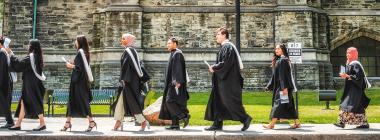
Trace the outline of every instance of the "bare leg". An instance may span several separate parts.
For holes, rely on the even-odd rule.
[[[91,116],[87,116],[89,123],[88,129],[85,131],[88,132],[92,131],[92,130],[94,127],[97,128],[97,124],[96,123]]]
[[[43,114],[39,114],[38,116],[40,125],[40,127],[43,126],[47,125],[45,123],[45,122]]]
[[[25,113],[23,100],[20,100],[21,103],[19,104],[21,105],[20,108],[19,116],[17,122],[16,120],[16,124],[11,128],[20,127],[21,125],[21,123],[25,116]]]
[[[71,117],[67,117],[65,124],[65,127],[69,127],[71,124]]]

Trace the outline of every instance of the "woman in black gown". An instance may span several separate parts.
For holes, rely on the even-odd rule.
[[[298,114],[295,109],[295,106],[293,96],[293,92],[297,90],[293,79],[291,65],[287,49],[284,44],[280,44],[282,45],[277,45],[275,49],[275,53],[273,58],[272,63],[273,72],[272,77],[266,88],[269,90],[273,90],[272,105],[272,109],[270,115],[271,122],[267,125],[263,125],[263,127],[269,129],[273,129],[275,124],[277,120],[284,119],[294,119],[294,124],[289,128],[293,129],[300,128],[300,123],[298,119]]]
[[[67,110],[66,115],[67,119],[65,124],[61,131],[65,131],[72,128],[71,119],[72,117],[87,118],[89,122],[89,127],[84,131],[88,132],[92,131],[92,129],[98,125],[95,122],[92,117],[90,105],[92,98],[92,94],[90,88],[90,83],[93,79],[89,65],[90,59],[89,46],[86,37],[82,35],[76,37],[75,45],[78,52],[74,60],[74,63],[70,62],[65,63],[68,69],[72,69],[72,73],[71,78],[69,96],[69,101],[67,105]]]
[[[9,128],[9,130],[21,130],[21,123],[24,117],[31,118],[36,118],[38,117],[40,125],[36,128],[32,130],[36,131],[40,131],[46,129],[43,113],[44,113],[43,104],[43,99],[45,91],[45,88],[42,82],[47,78],[42,74],[43,64],[43,57],[41,47],[39,42],[36,38],[29,41],[29,48],[28,53],[29,55],[25,57],[20,59],[12,55],[11,58],[11,67],[17,72],[22,72],[22,93],[15,115],[18,119],[14,126]]]

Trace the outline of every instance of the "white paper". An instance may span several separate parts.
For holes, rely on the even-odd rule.
[[[68,63],[68,61],[63,57],[60,58],[65,62]]]
[[[340,73],[346,73],[346,67],[344,66],[340,66]]]
[[[177,95],[179,94],[179,90],[178,90],[177,86],[175,86],[175,90]]]
[[[288,103],[289,103],[289,100],[288,95],[283,95],[283,92],[281,91],[279,92],[280,96],[280,100],[281,104]]]
[[[7,38],[5,38],[4,42],[4,46],[5,48],[9,48],[9,45],[11,41],[11,39]]]
[[[209,63],[205,60],[204,59],[204,63],[209,67],[210,67]]]

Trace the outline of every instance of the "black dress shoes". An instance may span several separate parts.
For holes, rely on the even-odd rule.
[[[178,125],[172,125],[165,128],[167,130],[180,130],[180,126]]]
[[[12,130],[21,130],[21,126],[17,127],[10,127],[7,129]]]
[[[40,127],[33,129],[33,131],[41,131],[46,129],[46,125],[42,126],[38,126]]]
[[[5,125],[0,127],[0,128],[4,129],[5,128],[9,128],[15,125],[13,124],[15,123],[9,124],[8,123],[6,124]]]
[[[187,115],[186,117],[181,120],[184,124],[183,127],[184,128],[188,126],[190,118],[190,115]]]
[[[362,125],[355,127],[358,129],[368,129],[369,128],[369,124],[365,124],[367,125]]]
[[[204,129],[206,131],[217,131],[222,130],[222,126],[215,126],[213,125]]]
[[[241,131],[244,131],[248,129],[252,120],[251,116],[250,118],[249,116],[248,118],[244,120],[243,124],[243,128],[242,126]]]
[[[332,125],[335,125],[337,127],[344,128],[345,126],[345,124],[341,123],[335,123]]]

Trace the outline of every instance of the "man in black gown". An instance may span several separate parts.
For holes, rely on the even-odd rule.
[[[346,55],[347,59],[346,72],[344,73],[340,73],[340,77],[345,79],[345,83],[344,90],[343,94],[341,98],[339,118],[338,116],[338,122],[334,125],[338,127],[344,128],[345,124],[356,125],[360,125],[356,128],[369,128],[369,126],[365,112],[365,109],[368,107],[370,100],[365,93],[365,89],[371,87],[370,83],[369,83],[362,65],[358,60],[358,52],[356,48],[352,47],[347,49]]]
[[[189,112],[187,108],[187,101],[189,97],[187,89],[187,75],[186,71],[185,60],[181,50],[177,49],[178,41],[173,37],[168,40],[167,45],[168,49],[171,53],[167,67],[166,72],[166,77],[164,93],[159,118],[165,120],[172,120],[172,125],[165,129],[172,130],[180,130],[179,124],[179,120],[183,120],[185,128],[188,125],[190,116],[188,114]]]
[[[213,125],[210,127],[204,129],[208,131],[222,130],[224,120],[230,120],[239,121],[243,123],[243,127],[240,131],[244,131],[248,129],[252,119],[246,112],[243,106],[242,101],[242,93],[243,79],[241,75],[241,69],[243,69],[243,65],[239,54],[236,47],[228,40],[229,36],[228,30],[224,27],[222,27],[217,30],[216,40],[217,38],[217,43],[221,44],[221,47],[217,55],[216,64],[209,67],[209,71],[213,73],[212,78],[212,89],[210,97],[208,103],[205,115],[205,120],[214,121]]]
[[[0,36],[0,50],[1,48],[0,55],[0,108],[0,115],[5,116],[6,120],[7,123],[3,126],[0,127],[3,128],[8,128],[13,126],[14,125],[14,121],[12,117],[11,110],[11,106],[12,94],[11,96],[12,90],[12,81],[10,77],[9,68],[10,68],[8,62],[9,62],[9,58],[7,53],[4,47],[4,43],[5,39],[3,36]]]

